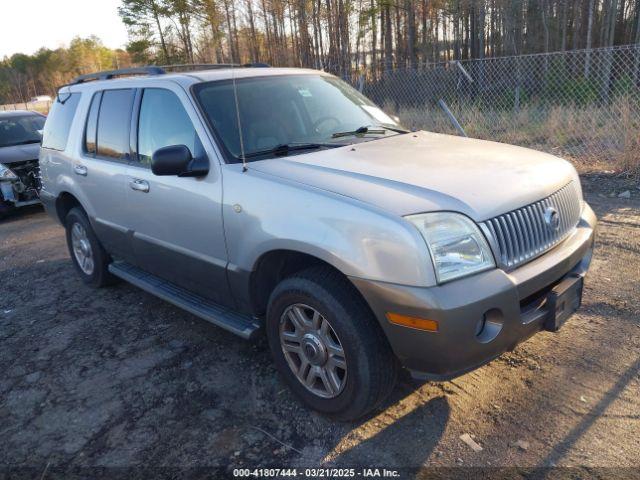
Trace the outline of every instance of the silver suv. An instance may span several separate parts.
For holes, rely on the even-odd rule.
[[[583,199],[579,179],[572,165],[554,156],[514,146],[424,132],[409,132],[360,93],[332,75],[310,70],[252,67],[173,73],[151,67],[83,76],[61,89],[46,123],[41,153],[42,199],[49,213],[65,226],[70,255],[83,281],[98,288],[120,278],[246,339],[265,333],[277,368],[293,391],[310,407],[340,419],[356,419],[380,405],[392,389],[401,365],[421,379],[448,379],[479,367],[541,330],[556,331],[580,305],[584,277],[592,255],[596,217]]]

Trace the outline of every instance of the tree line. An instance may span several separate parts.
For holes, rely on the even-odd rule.
[[[0,104],[17,103],[24,103],[34,96],[47,94],[54,95],[58,87],[66,83],[76,76],[84,73],[127,66],[131,64],[129,55],[124,49],[113,50],[104,46],[97,37],[85,38],[76,38],[70,42],[69,47],[52,50],[44,47],[32,55],[17,53],[0,61]]]
[[[131,39],[127,49],[137,63],[234,63],[265,62],[273,65],[321,68],[344,75],[362,68],[375,72],[398,68],[414,68],[438,62],[640,43],[640,0],[123,0],[119,12],[129,31]]]
[[[0,103],[23,102],[38,94],[50,93],[76,75],[99,70],[146,64],[244,63],[263,62],[276,66],[308,67],[322,69],[344,76],[365,70],[374,76],[395,68],[418,68],[440,62],[640,43],[640,0],[122,0],[118,11],[129,32],[129,41],[125,50],[109,50],[96,38],[74,39],[68,47],[54,50],[42,49],[32,55],[17,54],[0,61]]]

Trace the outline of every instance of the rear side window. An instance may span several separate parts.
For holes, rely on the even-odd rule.
[[[84,148],[86,153],[92,154],[96,154],[97,126],[98,112],[100,107],[100,103],[102,96],[102,92],[98,92],[93,96],[92,100],[87,118],[87,122],[85,132]]]
[[[72,94],[61,94],[53,104],[50,112],[45,123],[43,135],[42,147],[57,150],[65,150],[67,143],[70,130],[80,98],[80,93],[74,93]]]
[[[130,149],[129,134],[129,130],[131,118],[131,112],[134,93],[133,89],[120,89],[118,90],[105,90],[103,93],[98,115],[97,140],[96,154],[100,157],[117,160],[123,160],[127,158]]]

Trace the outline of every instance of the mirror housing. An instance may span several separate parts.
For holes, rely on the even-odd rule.
[[[173,145],[161,148],[155,151],[152,156],[151,167],[153,174],[160,176],[174,176],[187,177],[192,176],[194,177],[207,175],[208,171],[208,162],[204,159],[194,159],[189,148],[184,145]]]
[[[174,145],[161,148],[155,151],[152,156],[151,167],[153,174],[160,176],[168,176],[179,175],[187,171],[192,158],[190,150],[184,145]]]

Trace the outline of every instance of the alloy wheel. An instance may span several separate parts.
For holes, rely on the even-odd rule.
[[[90,242],[85,229],[80,223],[74,223],[71,230],[71,240],[73,253],[80,269],[87,275],[92,275],[94,270],[94,262],[93,253]]]
[[[286,308],[281,317],[280,321],[279,334],[282,351],[289,366],[296,377],[304,387],[315,395],[325,398],[334,398],[342,392],[346,383],[347,375],[347,366],[345,354],[340,340],[328,320],[318,311],[307,305],[297,303]]]

